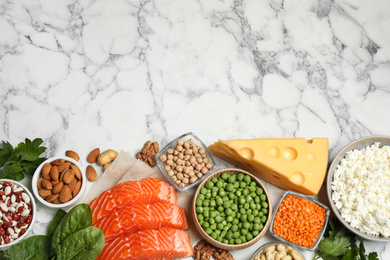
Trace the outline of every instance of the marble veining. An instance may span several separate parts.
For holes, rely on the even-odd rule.
[[[351,140],[370,135],[390,135],[390,2],[385,0],[364,1],[356,0],[244,0],[160,0],[156,1],[116,0],[47,1],[43,0],[0,0],[0,138],[15,144],[25,138],[41,137],[48,148],[46,156],[62,155],[68,149],[77,150],[82,157],[95,147],[123,150],[134,155],[146,140],[155,140],[164,145],[184,132],[193,131],[207,144],[222,139],[278,137],[329,137],[330,159]],[[34,234],[43,234],[54,212],[41,206],[38,211],[39,218],[34,227]],[[366,242],[367,251],[378,251],[381,260],[390,258],[389,244]],[[234,252],[236,259],[247,259],[264,240],[243,252]],[[268,184],[273,201],[278,201],[284,191]],[[324,187],[318,196],[322,202],[328,203]],[[217,158],[220,169],[229,164]]]

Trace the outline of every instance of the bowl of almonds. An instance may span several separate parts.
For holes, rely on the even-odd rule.
[[[33,192],[38,201],[47,206],[53,208],[65,208],[74,206],[82,200],[86,191],[86,175],[83,169],[79,163],[73,159],[68,157],[52,157],[43,162],[35,171],[32,181],[32,186]]]

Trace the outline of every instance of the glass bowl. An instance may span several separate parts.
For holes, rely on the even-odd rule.
[[[270,246],[274,246],[276,247],[281,244],[281,246],[282,244],[285,248],[290,247],[297,252],[299,256],[301,256],[303,260],[306,260],[306,258],[299,249],[294,246],[291,245],[286,243],[280,242],[270,242],[265,244],[264,244],[257,249],[254,253],[251,258],[251,260],[257,260],[256,257],[256,256],[261,254],[265,248],[269,247]]]
[[[283,242],[296,247],[303,250],[314,250],[318,245],[321,240],[326,229],[326,228],[329,218],[330,213],[330,209],[325,205],[319,202],[312,198],[312,197],[295,192],[291,191],[286,191],[275,208],[272,216],[272,220],[269,229],[270,233],[276,238]],[[291,242],[281,237],[273,231],[274,222],[276,214],[279,210],[280,206],[283,201],[288,195],[292,195],[297,197],[301,197],[305,199],[307,199],[325,209],[325,219],[321,230],[318,236],[316,241],[313,245],[313,246],[309,248],[309,247],[302,246]]]
[[[168,181],[179,191],[185,191],[189,189],[198,185],[208,176],[213,172],[215,171],[216,167],[216,165],[213,157],[211,153],[208,149],[206,145],[193,133],[191,131],[180,136],[173,140],[169,143],[162,149],[160,151],[156,156],[155,158],[156,158],[157,165]],[[192,139],[196,145],[197,145],[201,148],[204,148],[206,156],[209,160],[209,161],[212,165],[212,166],[202,177],[197,179],[197,181],[193,182],[182,188],[177,185],[168,174],[166,170],[164,168],[164,163],[160,160],[161,155],[167,154],[167,150],[169,149],[173,149],[175,146],[178,140],[180,140],[180,138],[184,142],[190,139]]]

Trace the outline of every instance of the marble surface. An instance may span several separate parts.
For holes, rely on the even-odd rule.
[[[32,0],[0,0],[0,138],[15,144],[26,138],[42,137],[47,148],[46,156],[63,155],[66,150],[73,149],[84,158],[92,148],[123,150],[134,155],[147,140],[158,141],[162,146],[183,132],[194,131],[207,145],[219,139],[318,137],[329,137],[330,159],[351,140],[370,135],[390,135],[390,2],[386,0],[365,1],[361,0],[264,0],[233,1],[229,0],[159,0],[155,1],[119,0],[66,0],[62,1]],[[44,234],[54,212],[40,205],[32,234]],[[365,242],[367,251],[377,251],[381,259],[390,259],[390,243]],[[235,259],[248,259],[258,246],[273,239],[268,233],[265,238],[246,250],[234,252]],[[268,184],[272,202],[276,203],[284,191]],[[327,204],[324,186],[317,198]],[[225,161],[218,160],[219,167],[229,166]],[[305,251],[307,258],[313,258],[313,252]]]

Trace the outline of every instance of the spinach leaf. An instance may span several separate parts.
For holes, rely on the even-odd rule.
[[[56,212],[56,213],[53,219],[48,228],[47,236],[51,237],[53,234],[55,230],[61,221],[67,213],[64,210],[60,209]]]
[[[48,236],[40,235],[34,235],[36,236],[31,236],[17,244],[16,244],[4,251],[0,251],[0,259],[5,260],[45,260],[50,259],[50,239]]]
[[[93,260],[97,258],[100,254],[104,246],[105,238],[103,231],[101,229],[91,226],[84,229],[80,230],[69,236],[65,239],[59,247],[59,251],[57,254],[58,260],[66,260],[70,259],[75,260]]]
[[[60,258],[59,253],[61,245],[64,240],[71,235],[76,232],[92,225],[92,212],[90,206],[87,204],[83,203],[77,205],[70,210],[62,219],[55,230],[52,236],[52,240],[51,245],[52,249]]]

